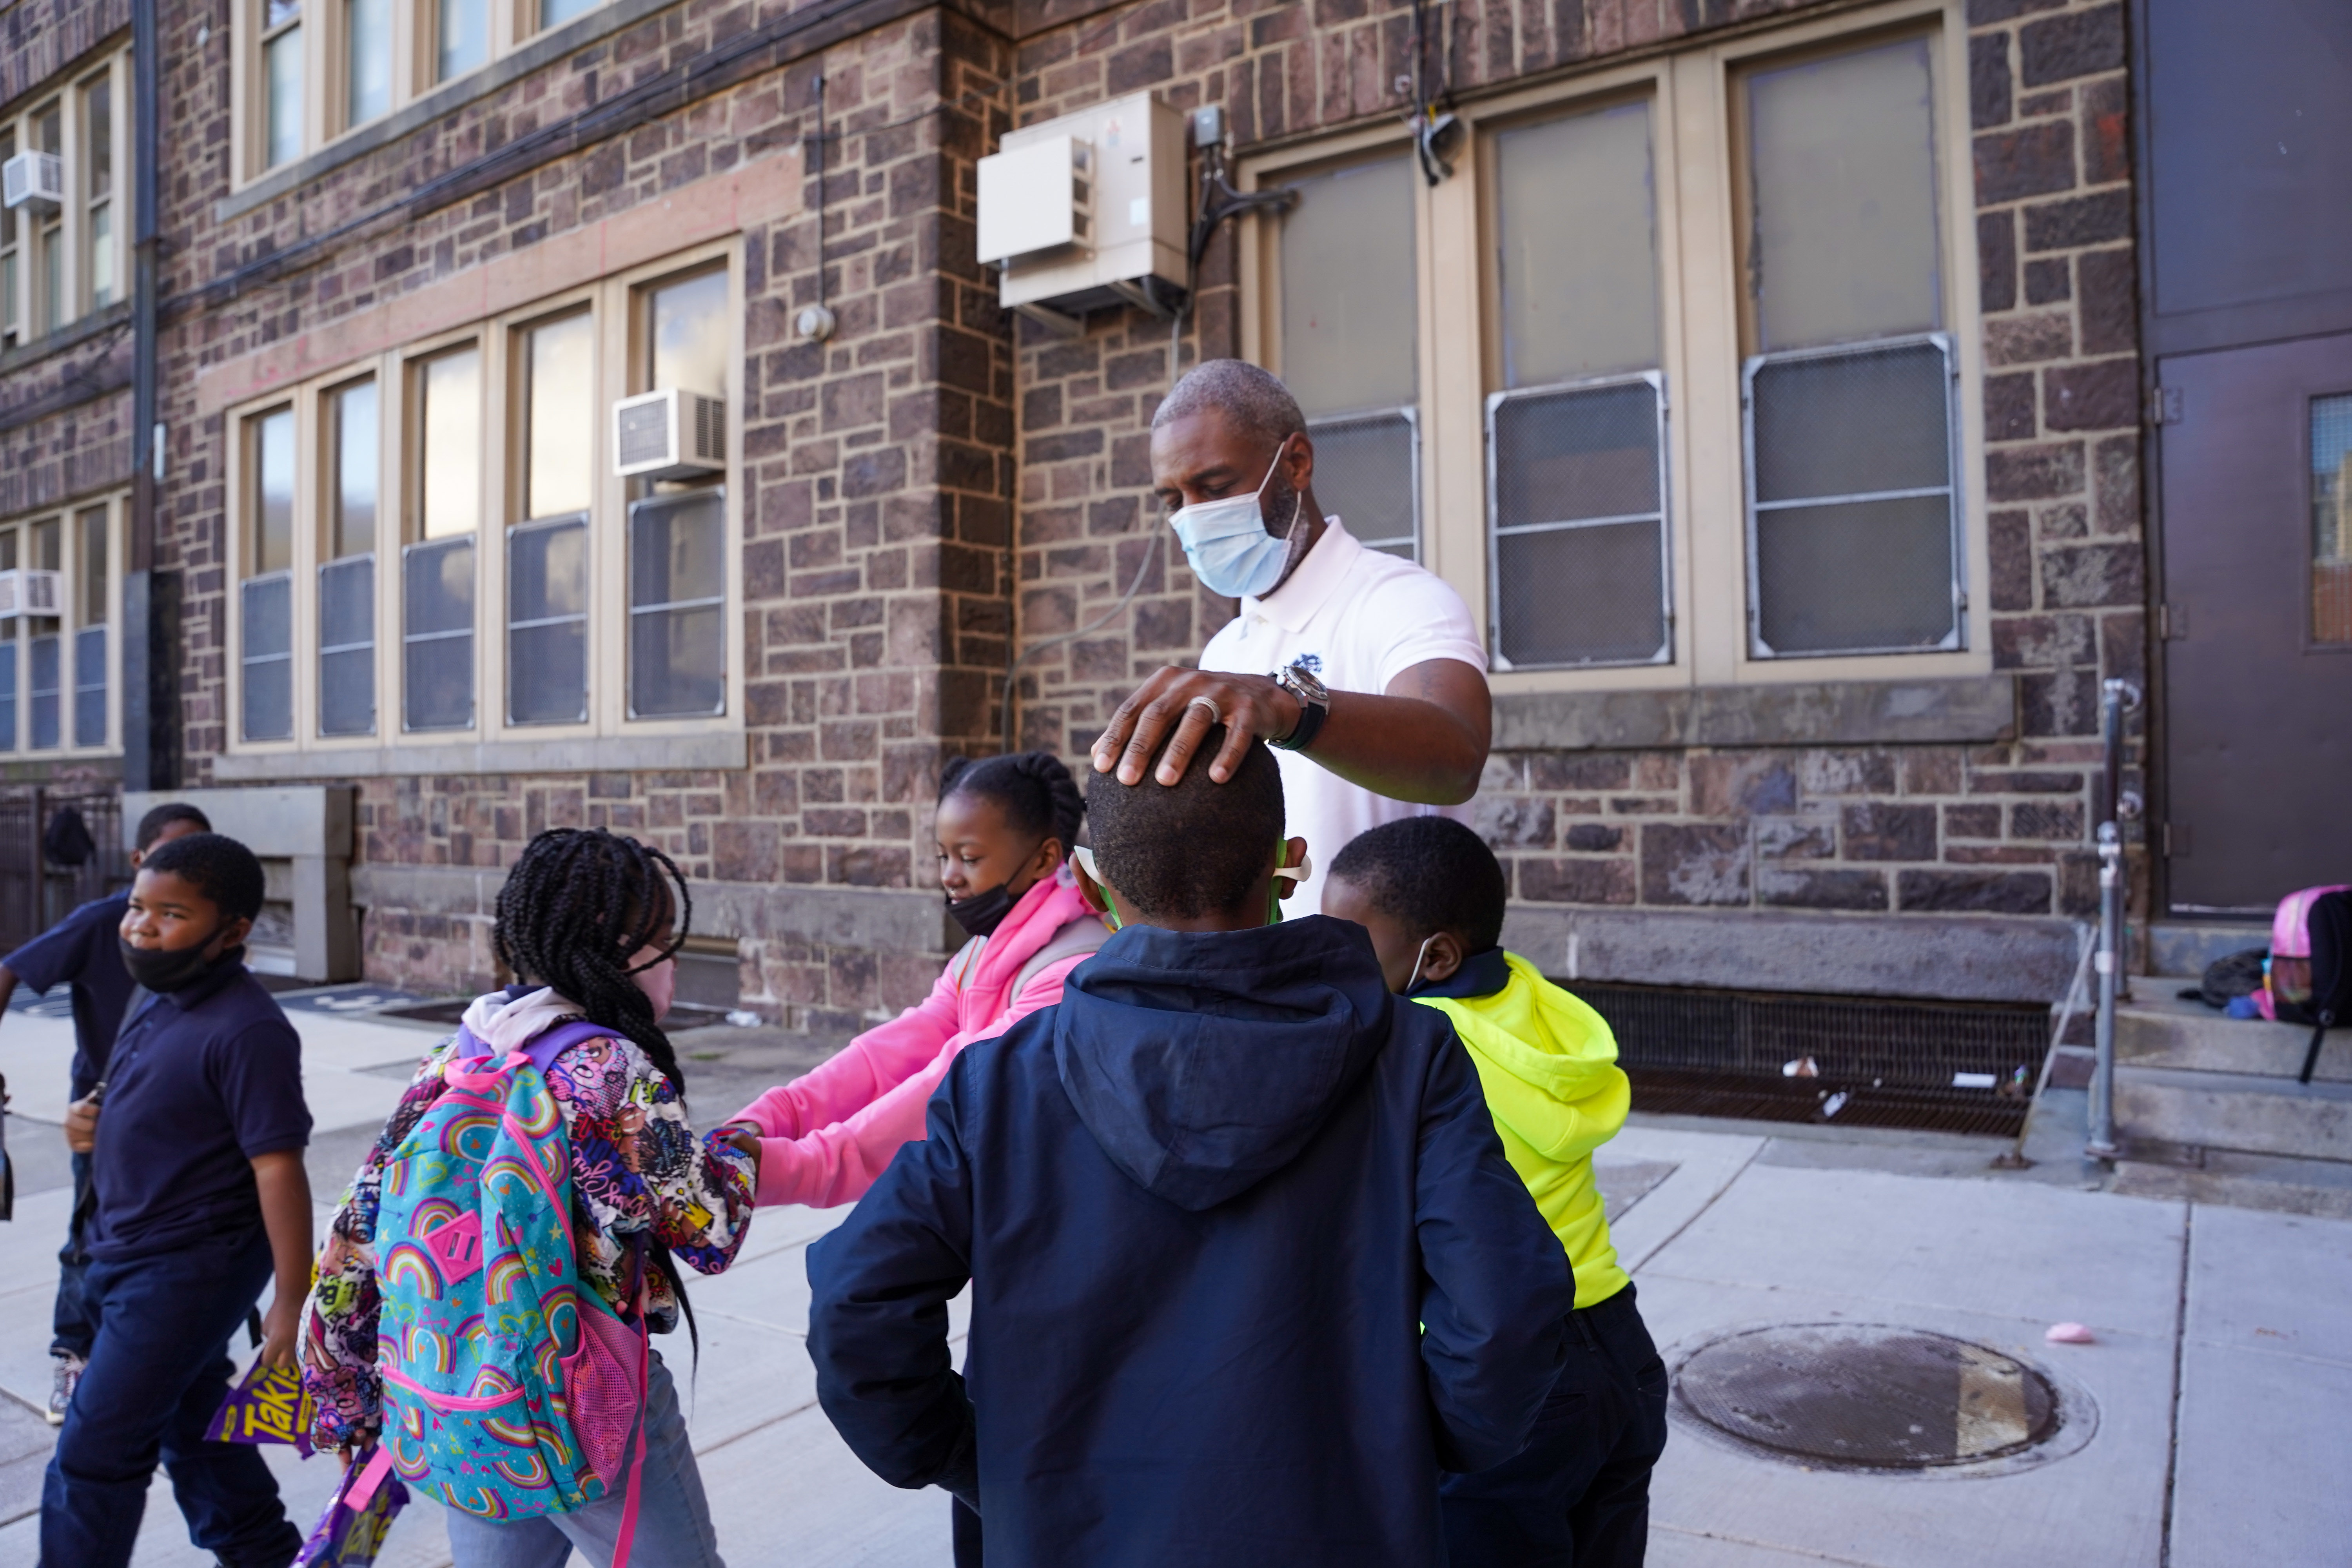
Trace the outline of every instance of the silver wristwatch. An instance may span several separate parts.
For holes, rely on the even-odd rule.
[[[1297,752],[1306,751],[1313,742],[1328,717],[1330,692],[1326,685],[1303,661],[1295,661],[1271,677],[1283,689],[1291,693],[1300,705],[1299,720],[1288,734],[1269,741],[1276,748]]]

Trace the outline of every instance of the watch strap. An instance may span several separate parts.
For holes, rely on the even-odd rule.
[[[1293,688],[1287,687],[1300,705],[1299,720],[1289,733],[1269,742],[1276,749],[1303,752],[1311,745],[1328,717],[1328,705],[1309,699]]]

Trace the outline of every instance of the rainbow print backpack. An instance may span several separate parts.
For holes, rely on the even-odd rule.
[[[576,1509],[611,1496],[626,1471],[626,1500],[614,1563],[625,1563],[634,1529],[642,1451],[628,1453],[635,1416],[645,1399],[648,1363],[643,1321],[629,1326],[577,1274],[568,1142],[561,1111],[543,1074],[565,1047],[613,1031],[576,1021],[556,1026],[501,1059],[463,1027],[443,1092],[383,1166],[376,1237],[381,1311],[377,1358],[383,1380],[382,1450],[400,1478],[450,1507],[489,1520],[520,1519]],[[642,1253],[632,1287],[643,1304]]]

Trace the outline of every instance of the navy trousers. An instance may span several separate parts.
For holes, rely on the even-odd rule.
[[[52,1355],[72,1355],[87,1361],[95,1337],[95,1327],[83,1299],[89,1259],[83,1249],[82,1236],[89,1184],[90,1154],[76,1152],[70,1156],[74,1196],[66,1244],[58,1252],[59,1278],[53,1310]]]
[[[1509,1461],[1482,1472],[1446,1476],[1440,1486],[1443,1517],[1452,1568],[1640,1568],[1647,1544],[1649,1478],[1666,1439],[1667,1373],[1635,1306],[1631,1283],[1616,1296],[1571,1314],[1567,1365],[1541,1411],[1528,1446]]]
[[[234,1370],[227,1352],[230,1337],[271,1278],[272,1260],[266,1233],[255,1232],[172,1253],[125,1260],[92,1260],[85,1276],[84,1300],[96,1336],[44,1480],[40,1538],[43,1568],[123,1568],[130,1561],[158,1459],[166,1467],[194,1543],[232,1568],[285,1568],[301,1546],[302,1535],[287,1519],[274,1477],[256,1447],[205,1441],[202,1433],[225,1399]]]

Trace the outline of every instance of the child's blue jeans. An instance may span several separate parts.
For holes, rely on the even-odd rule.
[[[272,1276],[268,1236],[257,1227],[252,1233],[173,1252],[127,1260],[93,1259],[85,1275],[83,1301],[97,1332],[45,1478],[39,1537],[45,1568],[120,1568],[130,1562],[158,1459],[168,1470],[193,1542],[234,1568],[285,1568],[301,1546],[301,1533],[287,1520],[275,1479],[256,1447],[205,1441],[201,1434],[226,1394],[233,1370],[227,1343]]]
[[[89,1358],[96,1331],[84,1299],[89,1259],[83,1248],[83,1208],[89,1180],[90,1154],[76,1153],[70,1157],[74,1209],[69,1219],[67,1241],[59,1252],[59,1279],[53,1310],[53,1334],[50,1354]]]
[[[629,1568],[722,1568],[706,1496],[670,1374],[657,1353],[652,1360],[647,1406],[642,1418],[646,1445],[637,1521]],[[610,1568],[625,1499],[616,1495],[577,1510],[497,1523],[453,1510],[444,1510],[455,1568],[561,1568],[575,1547],[595,1568]]]

